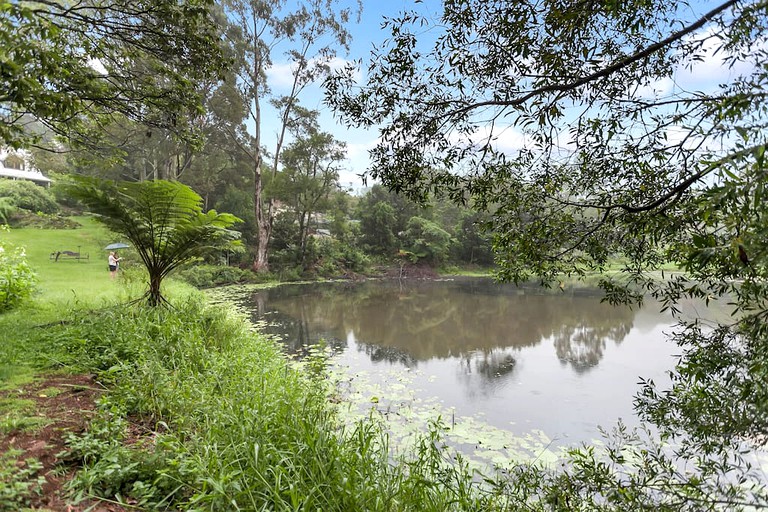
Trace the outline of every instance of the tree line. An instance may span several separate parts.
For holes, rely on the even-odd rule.
[[[363,271],[370,260],[426,262],[432,265],[471,263],[485,265],[491,264],[489,238],[482,234],[483,216],[468,209],[435,216],[434,211],[452,208],[446,203],[436,208],[422,208],[374,186],[360,198],[343,189],[338,178],[346,157],[346,145],[320,126],[319,112],[300,105],[302,92],[328,77],[334,57],[349,48],[349,25],[360,8],[341,8],[334,2],[316,0],[288,8],[280,2],[202,2],[194,12],[176,12],[171,6],[154,5],[137,18],[137,8],[114,4],[104,11],[79,7],[44,10],[23,3],[13,6],[3,17],[5,31],[20,30],[28,44],[51,36],[49,31],[68,37],[69,51],[57,54],[55,45],[44,57],[49,66],[38,71],[39,81],[32,90],[25,88],[20,73],[39,67],[38,57],[14,48],[11,57],[18,66],[8,94],[5,145],[32,147],[38,167],[48,172],[91,176],[118,181],[172,180],[187,184],[203,198],[203,208],[231,212],[244,221],[237,226],[247,250],[234,261],[258,271],[269,271],[270,259],[282,269],[312,270],[318,263],[337,270]],[[189,24],[176,27],[178,59],[193,53],[198,60],[177,62],[174,75],[166,77],[169,41],[153,40],[159,23],[186,16]],[[277,62],[289,64],[288,87],[276,92],[268,77],[269,68]],[[263,134],[263,108],[268,103],[280,119],[274,140]],[[142,99],[124,92],[145,87],[144,82],[152,82],[154,94]],[[40,104],[44,100],[61,104],[72,102],[72,111],[49,111]],[[81,44],[89,51],[86,61],[73,54]],[[80,24],[98,28],[96,35],[85,35]],[[50,97],[40,97],[47,90],[42,80],[52,81]],[[129,35],[143,36],[141,49]]]

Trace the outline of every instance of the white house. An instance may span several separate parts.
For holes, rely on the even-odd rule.
[[[16,150],[0,147],[0,178],[29,180],[43,186],[48,186],[52,180],[43,175],[32,163],[29,152],[22,150]]]

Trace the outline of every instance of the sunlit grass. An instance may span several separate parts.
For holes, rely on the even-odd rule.
[[[118,280],[111,280],[107,268],[107,252],[102,248],[115,240],[117,235],[112,235],[91,217],[82,216],[74,218],[82,226],[77,229],[41,229],[31,228],[13,229],[0,235],[13,245],[24,247],[28,263],[32,266],[38,277],[38,300],[55,303],[86,301],[93,303],[115,295],[121,284]],[[66,251],[78,252],[83,256],[88,255],[88,259],[77,260],[60,257],[59,261],[51,260],[51,252]],[[130,267],[130,257],[125,267]]]
[[[0,386],[4,386],[21,374],[28,374],[25,341],[37,331],[64,321],[69,314],[77,311],[119,308],[141,297],[147,287],[145,273],[136,255],[129,249],[122,252],[121,272],[116,279],[111,279],[107,266],[108,251],[104,250],[105,246],[116,241],[121,241],[118,236],[111,233],[90,216],[79,216],[71,218],[81,225],[76,229],[54,229],[22,228],[0,231],[0,238],[9,245],[24,248],[27,261],[37,276],[37,287],[32,299],[19,308],[0,315],[0,332],[8,333],[14,339],[0,346]],[[183,298],[196,291],[188,285],[168,279],[164,283],[164,290],[176,297]],[[51,253],[65,250],[87,255],[89,259],[51,259]],[[51,356],[43,351],[41,357]]]

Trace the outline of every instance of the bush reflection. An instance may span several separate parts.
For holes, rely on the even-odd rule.
[[[337,351],[347,349],[351,341],[373,361],[416,367],[421,361],[452,358],[460,359],[465,372],[479,374],[490,381],[513,373],[516,365],[516,353],[524,348],[551,341],[559,362],[583,373],[600,363],[607,343],[620,343],[632,329],[635,311],[602,304],[598,297],[551,294],[496,284],[488,280],[456,281],[450,282],[375,282],[284,286],[254,294],[251,303],[256,318],[270,323],[268,330],[281,336],[287,352],[300,355],[311,345],[322,339]]]

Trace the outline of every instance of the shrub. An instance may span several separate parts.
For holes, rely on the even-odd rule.
[[[7,197],[0,197],[0,223],[4,224],[8,224],[11,216],[14,212],[16,208],[11,198]]]
[[[32,212],[20,209],[16,209],[9,218],[9,224],[16,228],[62,229],[76,229],[80,227],[79,223],[71,219],[60,214],[47,214],[40,212]]]
[[[18,208],[28,210],[34,212],[42,212],[48,214],[56,213],[59,209],[53,195],[46,189],[29,181],[21,180],[6,180],[4,179],[0,181],[0,197],[6,197],[10,198],[12,204]]]
[[[313,261],[316,272],[322,275],[334,275],[348,271],[361,272],[367,269],[370,264],[369,258],[360,250],[352,246],[330,238],[320,238],[309,244],[310,254],[308,254],[308,258]]]
[[[26,261],[26,256],[23,249],[7,247],[0,240],[0,313],[13,309],[30,297],[35,288],[36,276]]]
[[[251,271],[229,266],[197,264],[189,266],[177,272],[175,276],[199,288],[205,288],[229,284],[252,282],[256,282],[256,275]]]
[[[48,175],[53,181],[51,185],[48,189],[58,204],[68,209],[79,213],[83,213],[83,206],[69,194],[67,189],[68,183],[68,175],[52,172],[47,172]]]

